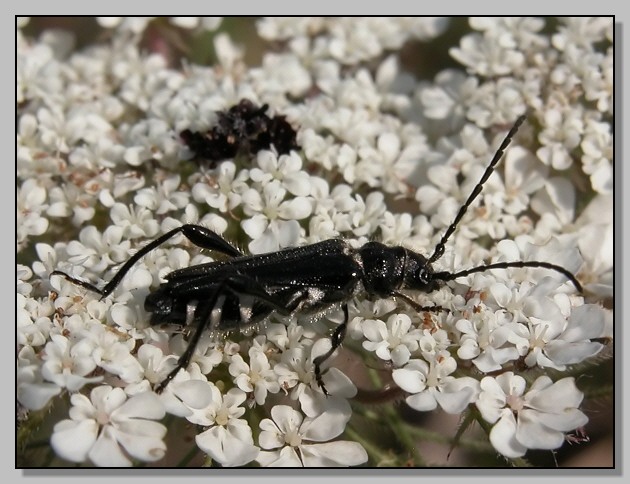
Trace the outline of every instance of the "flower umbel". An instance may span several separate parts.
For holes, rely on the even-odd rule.
[[[167,466],[339,466],[476,465],[478,452],[484,463],[548,465],[534,449],[557,450],[575,432],[589,434],[586,400],[611,396],[614,383],[605,364],[612,354],[614,291],[613,145],[614,141],[614,35],[612,18],[470,18],[467,27],[448,18],[333,18],[99,17],[89,24],[97,35],[76,37],[69,29],[87,19],[19,18],[16,33],[16,180],[18,465]],[[186,326],[201,301],[155,296],[174,270],[231,267],[232,257],[201,249],[180,234],[139,258],[108,297],[99,297],[88,283],[101,290],[143,246],[183,224],[197,224],[215,232],[251,259],[238,275],[249,281],[262,254],[333,239],[346,241],[339,268],[321,265],[314,251],[298,272],[293,264],[277,264],[284,282],[276,285],[261,276],[247,293],[235,281],[210,309],[208,320]],[[443,283],[433,291],[404,289],[401,279],[407,259],[369,260],[357,250],[372,241],[404,248],[428,259],[477,184],[510,126],[524,113],[528,117],[446,242],[444,254],[423,268],[442,274],[507,262],[540,261],[562,266],[586,289],[581,294],[562,274],[544,267],[513,267],[481,271]],[[471,427],[441,431],[439,439],[415,426],[413,412],[429,413],[427,420],[453,414]],[[452,436],[469,460],[425,458],[424,449]],[[320,366],[326,397],[315,375],[316,360],[331,350],[331,335],[343,325],[347,309],[345,344]],[[188,362],[159,395],[154,392],[195,340],[196,325],[205,323]],[[257,324],[245,324],[248,314],[267,311],[270,301],[280,301],[292,311],[275,310]],[[380,292],[362,273],[371,264],[371,274],[388,278]],[[148,295],[176,320],[157,321]],[[194,276],[182,290],[205,295]],[[341,270],[348,258],[359,267],[351,276]],[[87,284],[76,285],[52,272],[61,271]],[[431,73],[416,59],[432,59]],[[470,437],[468,432],[481,428],[488,434]]]

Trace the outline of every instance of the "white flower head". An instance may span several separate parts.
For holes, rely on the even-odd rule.
[[[349,414],[331,409],[327,412],[313,418],[304,416],[289,406],[283,405],[276,405],[271,410],[272,419],[264,419],[260,424],[261,431],[259,439],[259,443],[262,449],[256,460],[263,466],[272,467],[333,467],[358,465],[367,461],[367,454],[360,443],[348,441],[325,442],[336,437],[342,433],[349,418]]]
[[[242,195],[248,188],[246,182],[250,173],[246,170],[242,170],[236,173],[236,167],[232,161],[225,161],[218,166],[213,175],[201,180],[193,185],[191,190],[193,199],[198,202],[204,202],[211,207],[215,208],[222,212],[231,211],[241,203]]]
[[[218,32],[222,19],[214,17],[98,17],[96,27],[108,34],[80,44],[64,29],[38,31],[43,24],[19,19],[16,34],[17,249],[20,256],[17,285],[17,398],[33,417],[71,394],[71,416],[54,430],[54,448],[69,461],[103,465],[127,465],[154,461],[164,453],[163,428],[154,421],[169,413],[168,423],[203,426],[195,442],[215,465],[358,465],[368,458],[361,446],[333,441],[345,427],[349,435],[366,438],[357,421],[385,416],[388,404],[364,410],[363,396],[406,393],[407,403],[421,412],[436,409],[459,415],[476,401],[482,376],[531,367],[531,371],[578,372],[594,363],[613,331],[614,257],[613,189],[614,41],[612,18],[473,17],[461,39],[438,36],[450,22],[447,18],[274,17],[255,21],[259,37],[267,41],[254,67],[245,28]],[[246,306],[264,313],[265,300],[231,287],[217,301],[218,327],[194,338],[198,318],[187,328],[156,321],[170,319],[145,309],[148,294],[170,309],[174,320],[205,300],[218,282],[205,276],[218,267],[235,269],[247,280],[263,253],[277,252],[332,239],[348,241],[339,259],[371,267],[361,249],[369,240],[412,250],[428,258],[474,190],[480,192],[447,239],[443,256],[429,261],[439,289],[406,293],[408,259],[394,255],[395,269],[379,266],[388,286],[378,292],[361,269],[326,287],[320,282],[316,251],[291,252],[312,254],[311,274],[298,274],[289,263],[257,277],[256,288],[289,307],[241,330]],[[181,134],[186,129],[199,133],[198,143],[213,143],[226,120],[217,114],[246,100],[289,123],[254,124],[226,144],[242,147],[237,155],[210,165],[189,160],[200,153]],[[233,257],[197,247],[181,233],[145,254],[118,281],[116,273],[138,250],[184,223],[198,224],[224,236],[248,257],[233,265]],[[365,388],[361,377],[339,366],[347,354],[363,361],[373,353],[392,373],[399,388]],[[406,54],[417,38],[426,50],[442,42],[456,64],[448,66],[436,58],[435,76]],[[529,115],[480,189],[477,185],[507,131],[521,113]],[[505,448],[505,421],[492,438],[508,456],[529,448],[551,448],[519,436]],[[344,347],[335,363],[328,323],[341,324],[346,304],[349,311]],[[562,274],[544,267],[518,267],[518,261],[544,261],[564,267],[586,288],[583,295]],[[414,452],[405,442],[406,422],[395,420],[403,446],[372,465],[395,463]],[[145,396],[173,370],[192,343],[191,357],[156,399]],[[50,272],[58,270],[102,288],[113,279],[116,288],[105,297]],[[452,280],[446,275],[505,261],[516,267],[488,270]],[[195,65],[203,43],[214,47],[214,65]],[[34,462],[28,432],[19,433],[23,461]],[[189,280],[180,285],[171,272],[193,267]],[[515,396],[512,418],[527,422]],[[415,311],[418,306],[441,306],[444,311]],[[93,391],[91,400],[76,393],[106,383]],[[286,134],[294,150],[280,151]],[[250,427],[266,418],[261,434]],[[316,377],[315,360],[327,354]],[[574,398],[568,406],[575,413],[580,402]],[[278,286],[270,276],[283,272]]]
[[[230,389],[226,394],[222,394],[216,386],[209,382],[212,393],[212,399],[209,405],[202,409],[194,409],[193,414],[186,417],[189,421],[209,428],[196,436],[195,440],[199,448],[223,466],[242,466],[252,461],[257,457],[259,450],[253,443],[252,430],[246,421],[241,418],[246,411],[242,406],[247,397],[246,393],[237,388]]]
[[[565,439],[565,433],[587,424],[588,418],[577,408],[582,401],[583,395],[577,388],[573,378],[567,377],[554,383],[548,376],[540,376],[526,392],[526,382],[522,377],[511,372],[507,372],[495,377],[485,377],[481,382],[481,390],[476,404],[484,419],[494,425],[490,433],[490,440],[495,449],[506,457],[513,458],[525,455],[527,449],[555,449],[560,447]]]
[[[47,230],[49,222],[42,214],[47,207],[45,203],[46,197],[46,190],[33,179],[29,179],[19,187],[17,197],[17,234],[18,248],[25,243],[29,236],[37,235],[41,235]]]
[[[288,200],[284,200],[288,190],[283,188],[278,180],[273,180],[263,187],[262,194],[256,189],[249,189],[243,194],[244,212],[252,218],[244,220],[241,224],[246,233],[254,240],[249,244],[249,248],[252,253],[260,253],[276,251],[281,248],[297,245],[300,232],[298,220],[308,217],[313,209],[308,198],[300,196]]]
[[[243,357],[239,354],[232,356],[229,368],[230,373],[234,378],[236,385],[242,390],[246,392],[253,392],[257,404],[261,405],[265,402],[268,392],[273,393],[277,393],[280,389],[277,376],[272,369],[267,357],[264,352],[252,347],[249,352],[249,364],[244,361]]]
[[[52,398],[61,393],[62,387],[56,384],[44,381],[41,372],[41,362],[31,346],[23,346],[18,354],[18,360],[16,380],[16,394],[18,402],[26,408],[32,410],[39,410],[45,407]]]
[[[155,421],[164,417],[164,409],[156,395],[149,392],[139,394],[128,398],[122,389],[100,386],[92,390],[89,398],[81,394],[76,394],[71,397],[70,419],[64,420],[56,424],[51,439],[51,444],[56,453],[63,458],[73,462],[83,462],[88,459],[99,467],[115,467],[130,466],[133,459],[149,462],[157,461],[163,457],[166,451],[166,447],[162,439],[166,433],[166,427]]]
[[[420,411],[428,411],[436,409],[438,406],[448,413],[461,413],[467,405],[476,399],[478,392],[478,381],[470,377],[457,378],[450,375],[457,369],[457,361],[445,352],[441,352],[440,354],[430,357],[428,361],[417,359],[410,360],[404,367],[393,371],[392,376],[396,384],[411,395],[406,398],[407,404],[414,409]]]
[[[87,384],[103,380],[101,376],[91,377],[87,376],[96,368],[97,364],[92,354],[95,346],[87,339],[74,343],[59,334],[52,334],[50,342],[46,345],[45,354],[45,361],[42,367],[42,375],[45,379],[73,392],[77,391]]]
[[[380,320],[367,320],[363,321],[362,326],[363,331],[368,341],[363,341],[363,346],[366,350],[375,352],[379,358],[387,361],[391,360],[394,365],[398,367],[403,366],[409,359],[412,353],[418,349],[419,345],[419,341],[422,334],[418,329],[411,330],[411,319],[405,314],[394,314],[389,317],[386,323]]]

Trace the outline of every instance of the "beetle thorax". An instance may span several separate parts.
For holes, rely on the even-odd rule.
[[[370,242],[361,247],[358,251],[362,261],[363,269],[363,285],[366,291],[369,295],[381,297],[387,297],[402,286],[404,282],[404,255],[405,249],[401,247],[389,247],[377,242]]]

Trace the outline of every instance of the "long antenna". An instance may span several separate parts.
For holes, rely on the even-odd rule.
[[[481,192],[484,184],[493,172],[508,146],[523,122],[525,121],[526,116],[521,114],[507,134],[499,148],[496,152],[489,165],[486,169],[481,178],[464,204],[460,209],[453,222],[447,229],[440,241],[436,246],[434,252],[429,259],[429,262],[432,263],[439,259],[444,253],[446,243],[455,230],[458,224],[466,212],[468,208],[475,199]]]
[[[514,261],[510,262],[498,262],[463,270],[455,273],[443,272],[434,273],[433,278],[439,280],[448,281],[474,273],[483,272],[492,269],[523,268],[527,267],[538,268],[544,268],[553,270],[564,275],[576,288],[581,293],[583,293],[583,289],[581,285],[573,274],[564,268],[560,266],[551,263],[539,261]]]

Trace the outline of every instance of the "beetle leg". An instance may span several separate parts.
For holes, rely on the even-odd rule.
[[[328,396],[329,394],[323,382],[322,375],[321,366],[341,345],[345,337],[349,318],[348,306],[345,303],[341,306],[344,313],[344,322],[335,329],[331,338],[331,347],[327,352],[322,355],[318,356],[313,360],[315,377],[318,385],[322,390],[324,394]]]
[[[399,292],[393,292],[393,295],[402,299],[410,306],[418,312],[443,312],[441,311],[449,312],[449,309],[443,307],[438,305],[430,306],[421,306],[416,302],[404,294]]]
[[[171,380],[175,377],[179,370],[188,366],[198,343],[205,329],[206,324],[205,321],[200,321],[194,331],[192,338],[188,342],[186,350],[179,358],[176,366],[155,388],[156,393],[161,393]],[[197,301],[193,301],[187,305],[187,324],[192,323],[198,302]],[[215,305],[218,298],[218,293],[215,299]]]
[[[221,330],[222,307],[225,302],[225,296],[230,293],[238,297],[247,295],[284,315],[291,314],[289,310],[260,284],[255,279],[241,275],[232,275],[221,282],[214,293],[210,302],[201,306],[198,301],[193,301],[187,305],[187,313],[186,324],[190,325],[194,320],[198,319],[197,325],[187,345],[185,352],[179,357],[176,367],[168,374],[166,378],[155,387],[155,393],[161,393],[168,384],[182,368],[188,367],[203,333],[207,329],[214,331]],[[195,314],[201,310],[201,314]]]
[[[226,290],[228,290],[238,297],[244,295],[251,296],[256,300],[265,304],[282,315],[286,316],[290,314],[291,310],[287,308],[285,302],[279,300],[267,291],[264,285],[260,284],[256,279],[239,274],[235,274],[226,279],[222,284]]]
[[[84,288],[101,295],[101,299],[107,297],[118,285],[126,274],[137,262],[141,258],[177,234],[181,233],[190,241],[198,247],[215,251],[234,257],[243,255],[240,251],[226,241],[220,236],[211,230],[199,225],[185,224],[164,234],[138,250],[134,255],[130,257],[109,282],[101,289],[88,282],[79,280],[61,271],[54,270],[50,275],[60,275],[72,282]]]

